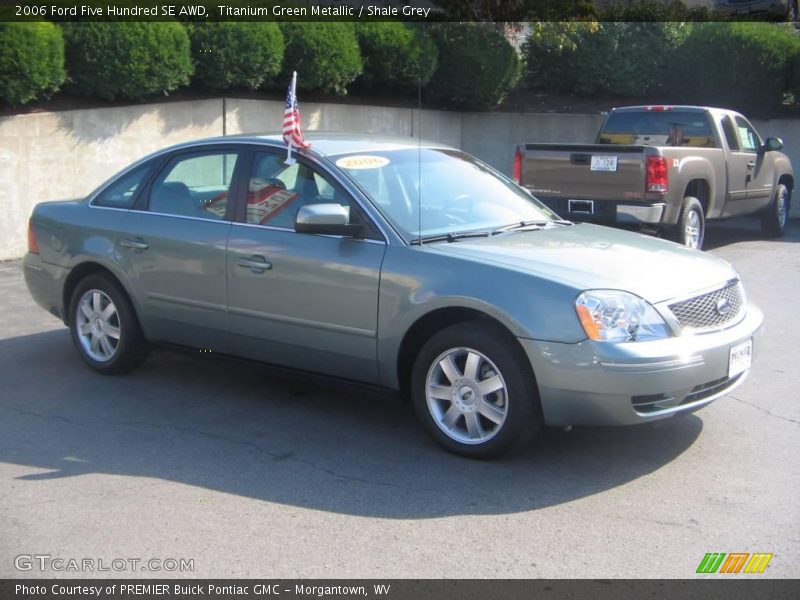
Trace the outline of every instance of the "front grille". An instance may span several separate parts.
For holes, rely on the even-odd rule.
[[[718,328],[738,318],[744,306],[744,300],[740,282],[736,281],[718,290],[670,305],[669,308],[683,328],[702,329]]]
[[[727,388],[732,386],[742,375],[741,373],[729,378],[727,376],[707,383],[695,386],[690,393],[680,404],[686,404],[704,399],[710,397],[723,391]]]
[[[694,386],[686,396],[680,401],[673,396],[669,396],[665,394],[640,395],[631,397],[631,403],[634,410],[641,415],[646,415],[704,400],[721,393],[735,384],[744,374],[740,373],[732,377],[724,377]]]

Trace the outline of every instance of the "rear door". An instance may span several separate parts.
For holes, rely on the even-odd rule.
[[[377,384],[377,318],[380,271],[387,242],[374,227],[357,203],[328,172],[303,158],[288,166],[280,150],[255,152],[248,173],[247,199],[232,227],[228,248],[228,302],[235,354],[279,365],[322,373]],[[295,233],[294,218],[300,207],[314,203],[339,203],[349,208],[351,222],[364,222],[367,233],[365,239]]]
[[[144,193],[124,218],[116,242],[116,251],[137,296],[151,336],[157,340],[222,352],[230,352],[227,310],[226,249],[232,214],[232,199],[238,191],[234,184],[241,154],[235,146],[216,146],[178,152],[169,157]]]

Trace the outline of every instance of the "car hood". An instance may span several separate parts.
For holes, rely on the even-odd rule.
[[[511,267],[551,280],[558,281],[579,289],[619,289],[628,291],[654,303],[688,295],[738,277],[737,273],[727,262],[712,255],[678,245],[655,237],[585,223],[568,226],[553,225],[540,230],[515,231],[484,238],[467,238],[448,243],[444,242],[428,245],[429,249]]]

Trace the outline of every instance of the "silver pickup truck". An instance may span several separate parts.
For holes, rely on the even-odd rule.
[[[781,152],[783,142],[777,138],[763,139],[745,117],[733,111],[715,108],[684,106],[637,106],[613,109],[605,118],[595,144],[526,144],[518,147],[514,157],[513,176],[517,181],[561,216],[573,220],[634,225],[647,229],[662,231],[678,242],[693,248],[702,248],[706,220],[746,215],[759,215],[765,235],[776,237],[784,234],[794,185],[794,174],[789,158]]]

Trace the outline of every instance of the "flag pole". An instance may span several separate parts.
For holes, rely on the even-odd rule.
[[[291,137],[287,144],[287,156],[284,164],[291,165],[297,161],[292,157],[292,144]],[[294,102],[296,99],[296,86],[297,72],[293,70],[293,74],[291,84],[291,96]]]

